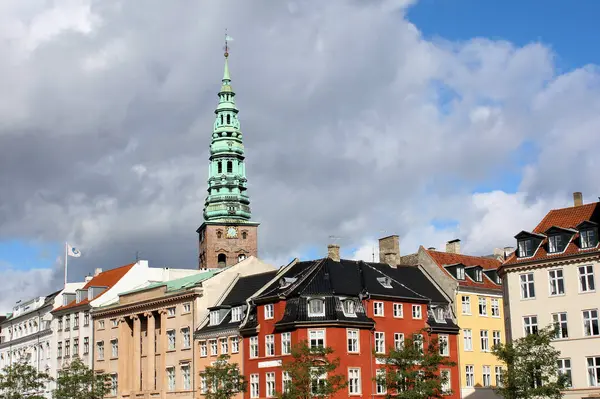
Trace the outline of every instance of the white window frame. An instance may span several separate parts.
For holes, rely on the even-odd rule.
[[[291,354],[291,332],[285,332],[281,334],[281,355],[287,355]]]
[[[269,320],[274,318],[274,305],[272,304],[268,304],[264,305],[264,318],[265,320]]]
[[[356,304],[354,300],[350,299],[346,299],[342,301],[342,306],[343,312],[346,317],[357,317],[356,314]]]
[[[561,358],[563,359],[558,359],[557,363],[559,376],[561,374],[565,374],[569,377],[569,381],[567,384],[568,388],[572,386],[572,370],[571,359],[569,358]]]
[[[439,349],[439,354],[442,356],[450,356],[450,344],[449,335],[447,334],[440,334],[438,335]]]
[[[214,325],[218,325],[220,322],[220,313],[218,310],[215,310],[211,311],[209,316],[210,320],[209,321],[209,325],[213,326]]]
[[[523,316],[523,320],[524,336],[526,336],[530,334],[534,334],[538,332],[538,320],[537,315],[530,315],[526,316]]]
[[[560,296],[565,295],[565,282],[563,268],[548,270],[549,292],[549,296]],[[562,292],[560,292],[560,286],[562,282]]]
[[[170,391],[175,391],[176,387],[176,378],[175,367],[171,366],[167,366],[165,372],[166,370],[167,382],[167,390]]]
[[[596,336],[600,336],[600,318],[599,314],[598,309],[587,309],[582,311],[583,320],[584,336],[589,337]],[[594,320],[596,327],[596,334],[594,334]],[[589,329],[588,326],[588,322],[589,324]]]
[[[229,346],[228,339],[227,337],[220,337],[219,340],[220,354],[228,354],[229,350]]]
[[[474,371],[474,365],[465,365],[465,383],[466,387],[472,388],[475,384]]]
[[[183,304],[183,311],[184,315],[186,313],[190,313],[191,311],[191,303],[188,302]]]
[[[169,307],[171,308],[167,308],[167,316],[170,317],[175,317],[176,315],[176,307]]]
[[[290,372],[284,371],[282,373],[282,389],[284,393],[288,392],[289,390],[289,386],[292,382],[292,379],[289,373]]]
[[[166,332],[168,344],[167,351],[171,351],[176,349],[176,332],[174,329],[170,329],[166,331]]]
[[[580,238],[581,248],[583,249],[587,249],[596,247],[598,245],[592,245],[593,241],[591,239],[590,241],[590,236],[594,239],[596,238],[593,238],[597,235],[597,231],[593,228],[589,228],[591,229],[584,229],[580,231]]]
[[[265,374],[265,394],[267,398],[270,398],[275,397],[276,388],[275,390],[276,383],[275,374],[274,372],[268,372],[266,373]]]
[[[110,340],[111,346],[111,358],[117,358],[118,356],[119,351],[118,344],[118,339],[114,338]]]
[[[210,356],[218,356],[218,343],[217,339],[210,339],[208,342],[210,349]]]
[[[233,308],[232,307],[231,316],[231,322],[240,322],[242,319],[242,314],[243,314],[241,306],[237,306]]]
[[[374,301],[373,304],[373,313],[375,317],[384,317],[384,302],[380,301]]]
[[[394,333],[394,348],[397,350],[402,350],[402,349],[404,346],[404,333]]]
[[[568,326],[568,318],[566,312],[559,312],[551,314],[553,324],[557,327],[557,332],[556,339],[565,339],[569,337]],[[566,329],[566,335],[564,332]]]
[[[384,384],[380,384],[379,379],[381,377],[385,377],[386,373],[385,369],[377,369],[376,372],[376,379],[377,377],[376,384],[376,394],[379,395],[385,395],[387,392],[387,386]]]
[[[252,358],[258,358],[259,356],[259,344],[257,335],[249,338],[249,349],[250,350],[249,357]]]
[[[501,317],[500,310],[500,299],[498,298],[491,298],[491,316],[494,317]]]
[[[191,348],[191,332],[190,327],[183,327],[182,329],[181,327],[182,341],[182,349],[187,349]]]
[[[502,366],[500,366],[496,365],[494,368],[495,378],[495,382],[497,387],[502,387],[502,377],[503,371]]]
[[[596,291],[595,286],[595,280],[594,265],[584,265],[578,267],[579,287],[579,293],[585,293],[594,292]]]
[[[403,318],[403,304],[401,303],[393,303],[393,317],[396,318]]]
[[[422,319],[422,305],[417,305],[413,304],[412,307],[412,318],[415,319]]]
[[[322,298],[310,298],[308,301],[307,305],[308,309],[308,316],[311,317],[321,317],[325,316],[325,300]],[[312,309],[313,305],[319,303],[322,305],[320,311],[314,310]]]
[[[322,329],[316,329],[312,330],[308,330],[308,335],[309,347],[311,348],[315,347],[319,347],[319,345],[313,345],[313,340],[318,341],[322,341],[322,348],[326,347],[326,330]]]
[[[260,381],[259,374],[251,374],[250,377],[250,397],[253,399],[259,398],[259,387]]]
[[[96,360],[104,360],[104,341],[97,341],[96,344],[96,348],[98,355],[98,359]]]
[[[449,369],[441,369],[440,372],[440,378],[442,382],[441,387],[442,395],[447,395],[451,394],[452,391],[451,386],[451,370]],[[446,375],[445,380],[444,382],[444,374]]]
[[[460,266],[459,265],[456,269],[457,276],[457,280],[465,280],[465,271],[464,267]]]
[[[472,336],[472,330],[470,329],[463,329],[463,340],[464,350],[467,351],[473,351]]]
[[[493,330],[492,335],[492,346],[496,346],[500,344],[501,344],[501,330]]]
[[[237,336],[232,336],[230,337],[231,341],[231,353],[239,353],[239,337]]]
[[[462,314],[465,315],[471,315],[471,305],[470,296],[466,295],[462,295],[461,298],[461,304]]]
[[[385,332],[376,331],[374,334],[375,340],[374,338],[375,346],[375,353],[380,354],[385,354]]]
[[[206,340],[201,340],[203,341],[199,341],[200,351],[200,356],[203,357],[207,357],[208,355],[208,349]]]
[[[424,343],[425,343],[423,334],[413,334],[413,345],[423,353],[424,349]]]
[[[191,388],[191,374],[190,363],[185,363],[181,365],[182,382],[182,386],[183,390],[190,390]]]
[[[535,286],[534,273],[530,272],[528,273],[524,273],[519,276],[520,285],[521,299],[535,299]]]
[[[346,329],[347,335],[347,349],[348,353],[359,353],[360,351],[360,330],[356,329]]]
[[[482,383],[483,387],[489,387],[492,385],[491,368],[489,365],[483,365],[482,368]]]
[[[563,251],[559,251],[559,247],[562,243],[563,238],[565,238],[560,234],[556,234],[548,237],[548,253],[553,254],[562,252]]]
[[[482,296],[478,297],[478,312],[479,316],[488,316],[487,307],[487,298],[485,297],[480,297]]]
[[[118,392],[118,375],[117,373],[113,373],[109,376],[111,376],[110,385],[110,394],[114,396],[116,396]]]
[[[358,395],[362,394],[361,370],[360,368],[350,367],[352,368],[348,368],[348,395]]]
[[[481,351],[484,352],[488,352],[490,351],[489,340],[489,330],[480,330],[480,343]]]
[[[600,386],[600,356],[592,356],[586,358],[586,362],[588,374],[588,386],[593,387]]]
[[[265,335],[265,356],[267,357],[271,357],[275,356],[275,335],[271,334],[267,335]]]

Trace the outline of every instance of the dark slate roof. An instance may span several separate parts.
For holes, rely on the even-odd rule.
[[[445,297],[443,293],[425,274],[422,270],[415,266],[406,266],[400,265],[394,268],[386,264],[379,263],[374,265],[376,268],[386,274],[398,281],[408,286],[413,290],[430,299],[432,303],[441,304],[448,304],[449,300]]]
[[[43,306],[47,306],[48,304],[52,303],[58,294],[60,294],[61,291],[62,293],[62,289],[61,289],[50,294],[45,297],[44,304]]]
[[[446,323],[441,323],[436,321],[434,317],[428,317],[428,324],[434,332],[439,333],[443,333],[447,332],[456,333],[460,330],[459,326],[450,319],[446,319]]]
[[[260,289],[272,279],[277,274],[277,270],[273,270],[268,272],[246,276],[240,278],[235,285],[224,299],[220,305],[233,306],[245,303],[246,300]]]

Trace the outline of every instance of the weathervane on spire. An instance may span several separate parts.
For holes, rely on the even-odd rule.
[[[227,27],[225,30],[225,44],[224,49],[225,51],[224,56],[227,58],[229,54],[229,47],[228,42],[235,40],[230,36],[229,36],[227,32]]]

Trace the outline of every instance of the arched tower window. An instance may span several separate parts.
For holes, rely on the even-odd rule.
[[[245,232],[242,232],[242,239],[247,239],[247,232],[243,231]]]
[[[221,231],[217,231],[217,235],[216,233],[218,239],[221,239],[222,237],[222,233]]]
[[[230,124],[231,122],[231,117],[228,113],[227,118],[227,124]]]
[[[218,266],[219,268],[223,268],[226,266],[226,262],[227,258],[226,255],[221,253],[221,254],[218,255]]]
[[[217,166],[218,171],[217,171],[219,174],[222,173],[222,164],[223,163],[219,162],[218,161]]]
[[[220,122],[222,126],[223,123],[223,116],[221,113],[220,118]]]
[[[228,161],[227,164],[227,173],[232,173],[233,171],[233,165],[232,161]]]

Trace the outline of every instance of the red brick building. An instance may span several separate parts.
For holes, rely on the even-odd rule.
[[[457,340],[458,328],[452,319],[449,307],[450,299],[416,266],[392,266],[382,263],[372,263],[339,259],[339,248],[327,258],[303,262],[296,261],[281,269],[272,282],[263,287],[252,299],[248,315],[240,328],[244,348],[243,371],[249,386],[244,398],[268,398],[283,390],[284,379],[288,378],[283,372],[281,364],[291,360],[291,346],[305,339],[311,345],[331,346],[335,357],[340,357],[340,369],[335,374],[344,374],[349,383],[348,387],[338,392],[336,398],[385,396],[385,387],[375,384],[376,371],[385,368],[376,360],[373,350],[387,354],[391,348],[424,329],[428,329],[431,339],[442,339],[448,343],[444,352],[452,362],[458,363]],[[460,398],[459,371],[455,366],[446,368],[449,378],[450,399]]]

